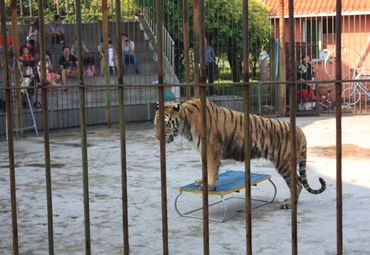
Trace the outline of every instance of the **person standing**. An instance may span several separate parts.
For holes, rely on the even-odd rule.
[[[27,37],[26,36],[27,41],[34,40],[36,43],[37,46],[39,32],[39,28],[38,19],[36,19],[30,26]]]
[[[128,35],[125,32],[122,36],[122,47],[123,53],[124,65],[132,62],[135,73],[137,74],[141,73],[139,71],[138,62],[135,53],[135,45],[133,41],[129,39]]]
[[[213,47],[209,45],[207,40],[205,37],[205,59],[206,71],[209,85],[214,83],[215,67],[215,61],[216,59]],[[211,86],[209,88],[209,93],[210,95],[214,95],[214,88],[215,87]]]
[[[298,78],[298,80],[303,81],[308,81],[313,79],[313,74],[312,67],[310,61],[310,57],[306,55],[302,55],[302,63],[298,68],[297,74]],[[310,85],[305,82],[298,85],[298,90],[300,94],[300,98],[305,102],[310,101],[316,101],[316,97],[314,92]]]
[[[50,36],[51,40],[51,44],[61,44],[63,47],[64,43],[64,29],[60,15],[58,15],[58,14],[54,16],[53,22],[49,23],[46,28],[46,34]]]

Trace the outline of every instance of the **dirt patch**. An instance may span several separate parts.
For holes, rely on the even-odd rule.
[[[366,158],[370,158],[370,148],[364,148],[357,145],[351,144],[343,144],[342,147],[342,156],[345,157]],[[309,153],[314,154],[317,156],[324,157],[336,157],[336,147],[334,144],[333,146],[329,146],[323,147],[320,146],[311,148],[309,149]]]

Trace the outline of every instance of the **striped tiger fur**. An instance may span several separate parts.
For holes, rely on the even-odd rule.
[[[216,186],[221,160],[226,159],[233,159],[239,161],[244,161],[243,124],[244,117],[243,113],[231,110],[224,107],[218,106],[207,99],[207,155],[209,188],[213,190]],[[291,188],[291,172],[289,168],[291,155],[290,136],[290,123],[283,121],[250,114],[251,146],[251,159],[264,158],[270,160],[286,182],[289,188]],[[192,143],[193,147],[200,152],[201,142],[201,138],[200,103],[199,99],[187,101],[183,103],[171,104],[165,106],[165,139],[168,144],[179,134]],[[326,188],[326,182],[320,177],[321,188],[317,190],[312,189],[308,183],[306,173],[307,144],[305,135],[299,127],[296,128],[297,151],[297,159],[299,171],[297,193],[297,201],[299,196],[302,186],[309,192],[313,194],[318,194],[323,192]],[[156,139],[160,138],[159,110],[157,109],[154,121]],[[286,199],[281,206],[282,210],[290,208],[290,199]],[[201,179],[195,183],[201,186]]]

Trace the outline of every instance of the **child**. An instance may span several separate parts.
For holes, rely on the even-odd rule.
[[[35,63],[33,62],[35,61],[34,57],[30,51],[29,48],[25,47],[22,49],[22,53],[19,57],[19,58],[22,62],[23,63],[23,67],[29,66],[33,67]]]
[[[49,52],[46,52],[45,58],[46,74],[46,81],[47,81],[53,86],[61,86],[57,81],[61,79],[61,76],[58,74],[54,72],[51,60],[51,57]],[[40,79],[42,79],[41,68],[41,60],[38,64],[38,71]],[[51,91],[51,88],[49,88],[49,91]]]
[[[110,74],[113,74],[115,76],[117,72],[116,71],[116,55],[111,41],[109,41],[109,66]]]

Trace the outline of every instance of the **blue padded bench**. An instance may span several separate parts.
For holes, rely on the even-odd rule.
[[[222,203],[224,208],[224,214],[221,219],[217,219],[209,218],[210,221],[223,222],[233,217],[228,217],[228,209],[226,201],[232,198],[246,199],[243,197],[237,196],[231,196],[234,192],[238,192],[243,189],[245,189],[245,172],[243,171],[228,170],[218,175],[219,176],[217,184],[216,189],[208,192],[209,195],[220,196],[221,199],[208,205],[211,206]],[[179,199],[184,192],[197,193],[202,194],[202,189],[198,186],[192,183],[178,188],[180,191],[175,200],[175,209],[178,214],[182,217],[202,219],[202,217],[195,216],[194,213],[202,209],[202,207],[192,210],[184,212],[181,212],[178,206]],[[251,185],[256,186],[260,183],[267,180],[271,183],[274,189],[274,193],[272,199],[268,200],[253,199],[251,200],[260,202],[259,204],[253,207],[253,209],[266,205],[273,202],[276,196],[277,190],[275,185],[272,181],[270,175],[263,174],[251,173]],[[225,197],[231,193],[230,197],[225,198]]]

